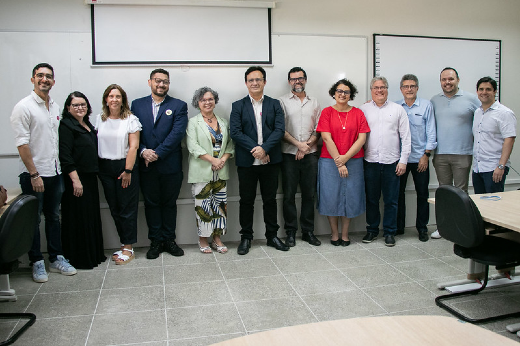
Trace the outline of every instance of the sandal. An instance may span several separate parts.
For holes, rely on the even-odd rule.
[[[129,249],[125,248],[121,251],[127,251],[131,253],[131,255],[129,256],[125,254],[121,253],[117,259],[115,260],[115,264],[118,265],[124,265],[131,261],[135,258],[133,249]]]
[[[122,254],[122,249],[124,248],[124,244],[121,244],[121,250],[115,251],[112,255],[111,259],[114,261],[116,261]]]
[[[228,249],[222,242],[222,245],[219,245],[213,240],[211,247],[217,251],[218,252],[222,254],[226,253],[228,250]]]
[[[200,243],[200,241],[198,241],[199,249],[201,252],[207,254],[212,253],[212,251],[210,247],[211,246],[208,246],[202,247]]]

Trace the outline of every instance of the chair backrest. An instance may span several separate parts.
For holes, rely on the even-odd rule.
[[[30,250],[35,232],[35,228],[38,220],[38,201],[36,197],[29,195],[21,195],[14,199],[10,205],[0,218],[0,263],[6,263],[14,261]]]
[[[484,224],[480,213],[477,207],[467,193],[459,188],[451,186],[443,185],[436,190],[435,197],[435,208],[437,228],[442,237],[454,243],[467,248],[478,246],[483,241],[485,234]]]

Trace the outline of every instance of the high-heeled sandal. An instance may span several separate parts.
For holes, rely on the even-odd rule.
[[[213,253],[212,252],[212,251],[210,247],[211,246],[201,246],[200,241],[198,241],[199,249],[202,253],[207,254]]]
[[[124,248],[121,252],[126,251],[131,253],[131,255],[129,256],[123,253],[120,254],[122,255],[119,255],[118,259],[115,260],[115,264],[118,265],[124,265],[128,263],[134,259],[135,258],[134,251],[135,250],[131,249]]]
[[[222,245],[218,245],[213,239],[211,246],[214,249],[218,252],[222,254],[227,253],[228,249],[222,242]]]
[[[111,259],[114,261],[117,260],[122,253],[122,249],[124,248],[124,244],[121,244],[121,250],[115,251],[112,255]]]

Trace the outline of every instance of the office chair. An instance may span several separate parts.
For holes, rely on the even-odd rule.
[[[0,276],[4,278],[7,284],[0,293],[0,296],[4,296],[5,300],[16,301],[14,290],[10,289],[8,275],[18,268],[18,258],[29,251],[31,247],[38,218],[38,201],[36,197],[28,195],[21,195],[13,200],[10,205],[0,217]],[[36,316],[31,313],[0,313],[0,319],[8,319],[12,320],[27,319],[29,320],[15,333],[8,339],[0,343],[0,346],[13,344],[36,320]]]
[[[471,259],[485,266],[485,275],[482,285],[477,289],[440,296],[435,299],[436,304],[464,321],[478,323],[520,315],[520,311],[512,313],[478,319],[468,317],[448,306],[444,301],[455,297],[477,294],[486,288],[488,282],[489,266],[493,265],[498,269],[508,268],[520,265],[520,244],[510,240],[493,236],[485,235],[484,224],[480,212],[469,195],[457,187],[449,186],[440,186],[435,193],[435,210],[438,230],[443,238],[454,243],[454,253],[463,258]]]

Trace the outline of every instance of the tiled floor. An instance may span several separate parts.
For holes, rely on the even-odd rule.
[[[0,303],[0,311],[31,312],[37,314],[37,321],[15,344],[24,346],[37,345],[69,346],[78,345],[145,345],[149,346],[206,345],[247,334],[280,327],[326,320],[383,315],[450,315],[435,305],[434,297],[443,292],[436,289],[436,283],[464,278],[467,262],[452,254],[452,245],[444,240],[431,240],[425,243],[418,242],[416,231],[409,228],[404,236],[399,236],[395,248],[386,248],[381,238],[370,244],[360,242],[364,234],[356,233],[351,235],[352,244],[347,248],[331,246],[326,236],[321,237],[322,247],[313,247],[301,241],[287,253],[265,246],[265,241],[255,241],[249,254],[241,257],[236,254],[236,243],[230,244],[229,254],[201,254],[196,246],[184,246],[186,255],[177,259],[165,253],[157,260],[145,259],[146,248],[138,249],[135,260],[124,266],[116,266],[109,260],[94,271],[82,271],[72,277],[51,273],[47,283],[39,284],[32,282],[29,269],[21,270],[11,276],[11,285],[17,292],[19,300],[14,303]],[[485,312],[520,307],[520,285],[493,291],[478,297],[478,303],[485,303]],[[504,330],[507,323],[520,322],[520,318],[481,325],[484,327],[518,341],[517,336]],[[16,328],[16,323],[0,322],[0,336],[2,340]],[[474,297],[458,305],[469,311],[478,307]]]

